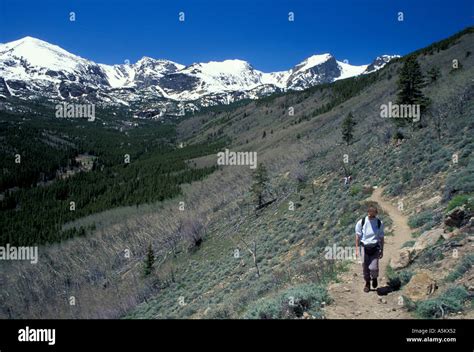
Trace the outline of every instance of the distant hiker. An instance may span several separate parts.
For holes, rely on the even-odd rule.
[[[344,185],[347,186],[349,181],[348,182],[348,178],[346,175],[343,179],[344,181]]]
[[[381,220],[377,218],[378,211],[376,207],[370,206],[367,211],[368,215],[358,221],[355,227],[356,237],[356,255],[359,254],[359,244],[361,247],[361,255],[363,271],[363,275],[365,282],[364,292],[369,292],[371,280],[372,280],[372,287],[377,289],[378,283],[377,279],[379,272],[379,259],[383,258],[384,236],[384,226]]]
[[[348,175],[350,176],[346,176],[342,179],[344,180],[344,184],[345,186],[349,186],[352,180],[352,176]]]

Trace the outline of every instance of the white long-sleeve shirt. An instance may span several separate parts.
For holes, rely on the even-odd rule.
[[[358,221],[355,227],[355,232],[359,237],[361,242],[365,245],[375,244],[379,242],[384,236],[384,225],[382,221],[379,229],[378,227],[378,218],[370,219],[366,215],[364,226],[362,229],[362,219]]]

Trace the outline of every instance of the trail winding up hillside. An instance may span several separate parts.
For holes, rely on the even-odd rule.
[[[399,292],[392,292],[385,296],[378,296],[376,291],[372,290],[368,293],[363,292],[364,280],[363,282],[361,264],[356,261],[350,264],[349,270],[341,274],[337,283],[334,283],[328,286],[329,293],[333,301],[326,309],[326,318],[331,319],[400,319],[411,318],[404,308],[403,310],[399,299],[400,295]],[[410,229],[407,224],[407,217],[403,215],[400,211],[387,200],[382,197],[383,188],[376,188],[371,196],[369,200],[376,202],[389,215],[393,222],[392,228],[394,236],[385,236],[384,256],[380,262],[379,287],[386,286],[386,267],[390,260],[395,254],[402,244],[410,239]]]

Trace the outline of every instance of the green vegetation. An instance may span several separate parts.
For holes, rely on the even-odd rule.
[[[174,128],[168,125],[144,126],[131,130],[125,135],[115,130],[92,126],[87,122],[72,122],[37,117],[33,120],[19,122],[17,116],[3,116],[1,123],[5,126],[0,157],[4,162],[1,183],[5,191],[0,204],[0,225],[1,229],[0,244],[25,245],[50,243],[85,234],[87,229],[81,228],[63,229],[63,225],[76,219],[112,208],[150,203],[172,198],[180,194],[180,185],[201,179],[214,171],[215,167],[196,169],[189,166],[185,161],[200,156],[215,153],[224,146],[224,141],[208,142],[176,149],[170,143],[175,135]],[[83,153],[96,156],[92,169],[88,172],[75,169],[78,163],[74,157]],[[64,178],[56,175],[56,171],[64,175],[69,169],[73,175]],[[21,163],[15,165],[14,154],[21,154]],[[13,123],[21,123],[21,128],[15,128]],[[9,189],[14,183],[19,189]]]
[[[418,228],[428,223],[433,219],[434,215],[432,211],[430,210],[426,210],[417,214],[410,216],[408,221],[408,225],[412,228]]]
[[[452,287],[447,290],[436,298],[416,303],[415,313],[418,317],[426,319],[436,318],[440,318],[449,313],[456,313],[464,309],[464,302],[469,299],[470,295],[468,291],[463,287]]]
[[[320,307],[330,302],[330,299],[325,288],[314,284],[302,284],[304,285],[295,286],[270,298],[264,298],[251,306],[243,316],[248,319],[279,319],[298,318],[302,317],[305,311],[317,318],[321,317]]]
[[[446,212],[448,212],[452,210],[457,207],[463,206],[467,206],[467,209],[472,210],[474,210],[474,198],[472,195],[462,194],[463,195],[458,195],[453,198],[448,204],[446,208]]]
[[[470,193],[474,192],[474,157],[473,159],[470,154],[465,156],[469,161],[466,167],[462,168],[457,174],[453,173],[449,175],[446,181],[445,199],[448,200],[457,193]]]
[[[20,276],[14,263],[5,268],[5,289],[0,290],[0,317],[55,317],[88,318],[92,317],[165,318],[299,318],[305,311],[319,319],[323,302],[330,304],[325,287],[348,264],[324,258],[326,246],[353,246],[355,222],[365,215],[372,186],[384,187],[387,193],[407,200],[407,211],[413,210],[412,195],[423,202],[445,191],[442,203],[435,198],[426,209],[410,218],[410,223],[420,233],[441,223],[447,203],[460,204],[456,196],[470,194],[474,184],[472,90],[465,89],[473,57],[465,58],[465,69],[458,74],[440,76],[437,83],[428,85],[424,93],[435,101],[437,97],[446,97],[448,104],[460,102],[459,109],[452,109],[444,121],[442,138],[438,138],[430,122],[410,131],[403,131],[402,143],[393,143],[397,136],[388,120],[374,118],[374,113],[387,96],[395,94],[397,73],[405,59],[395,61],[376,73],[323,85],[304,91],[277,95],[230,108],[216,109],[182,119],[176,129],[173,123],[140,121],[140,126],[119,132],[124,123],[120,118],[110,119],[99,130],[81,122],[47,121],[49,135],[70,142],[73,153],[88,153],[96,157],[93,171],[79,173],[65,180],[56,180],[48,186],[25,186],[11,194],[36,193],[40,188],[65,191],[46,195],[68,209],[70,199],[81,198],[71,219],[59,218],[63,228],[73,224],[86,224],[70,236],[89,235],[43,248],[45,259],[32,269],[22,267]],[[257,170],[254,178],[248,168],[220,168],[210,176],[211,168],[198,170],[191,158],[198,164],[226,144],[237,150],[254,150],[269,169]],[[436,267],[461,236],[456,236],[452,241],[443,239],[419,253],[408,270],[386,272],[392,287],[404,286],[419,266]],[[420,303],[418,315],[441,317],[440,298],[442,310],[453,311],[466,302],[461,291],[434,297],[435,303]],[[3,213],[29,211],[36,214],[38,205],[47,207],[35,229],[44,228],[45,214],[56,216],[40,198],[30,198],[34,206],[26,208],[9,193]],[[451,51],[418,60],[424,69],[439,66],[456,50],[464,52],[473,40],[469,37]],[[344,118],[351,112],[357,125],[350,146],[341,146],[340,130]],[[57,290],[75,295],[84,304],[62,308],[63,297]],[[97,230],[84,227],[96,223],[92,220],[110,214],[117,220],[104,225],[97,219]],[[188,201],[185,212],[176,211],[176,195]],[[462,261],[451,276],[465,275],[468,265]],[[36,122],[37,136],[41,136],[42,124],[31,119],[25,122],[30,131]],[[250,203],[267,205],[256,214],[244,206]],[[344,186],[341,180],[348,173],[354,177],[350,188]],[[392,221],[381,209],[379,215],[388,229]],[[132,258],[125,260],[121,250],[131,247]],[[125,165],[122,158],[130,149],[131,163]],[[187,147],[176,150],[175,145],[184,140]],[[165,201],[142,206],[135,205],[161,199]],[[272,194],[272,203],[266,204],[266,191]],[[344,152],[350,156],[347,164],[341,163]],[[182,183],[202,178],[191,187]],[[96,183],[106,188],[97,195]],[[294,117],[287,114],[290,105],[295,111]],[[96,212],[112,206],[117,207],[104,213]],[[68,154],[61,166],[68,168]],[[448,301],[451,294],[459,297],[454,301]],[[34,290],[25,289],[34,281]],[[148,246],[152,243],[153,261]],[[9,158],[13,149],[4,154]],[[262,141],[263,130],[268,132]],[[453,153],[459,157],[453,162]]]
[[[424,78],[419,64],[413,55],[406,58],[402,67],[400,70],[399,75],[398,83],[397,104],[420,105],[420,109],[421,113],[425,112],[429,103],[428,99],[425,97],[422,91],[425,85]],[[397,118],[392,120],[399,126],[403,126],[408,119],[404,118],[399,119]]]
[[[467,272],[471,269],[474,263],[474,254],[469,254],[465,256],[451,273],[449,273],[445,280],[448,282],[452,282],[460,278]]]
[[[406,269],[396,271],[388,264],[386,268],[387,282],[390,287],[398,289],[402,287],[408,283],[411,279],[413,275],[414,274],[412,270]]]
[[[348,145],[350,145],[352,141],[354,136],[353,137],[354,128],[356,124],[353,117],[352,113],[349,113],[343,121],[342,126],[342,138],[344,142]]]
[[[268,176],[267,171],[264,164],[260,163],[257,168],[254,174],[254,181],[251,188],[251,191],[253,195],[254,201],[257,207],[261,207],[264,203],[264,198],[268,191]]]
[[[417,50],[411,54],[415,56],[424,55],[432,55],[448,49],[454,45],[459,42],[460,38],[467,34],[471,34],[474,33],[474,27],[469,27],[443,40],[434,43],[424,48]]]
[[[431,83],[437,81],[440,76],[441,76],[441,72],[439,68],[437,67],[432,67],[427,73],[428,78],[429,78]]]
[[[412,247],[414,246],[412,245],[414,245],[416,241],[412,240],[405,242],[401,247],[401,248]]]
[[[431,265],[435,262],[444,259],[444,255],[442,247],[438,245],[434,245],[434,246],[429,247],[424,250],[418,255],[417,260],[418,263],[424,265]]]
[[[148,247],[145,260],[144,263],[144,276],[146,276],[150,275],[153,271],[154,268],[153,268],[155,261],[155,257],[153,249],[151,243]]]
[[[361,193],[362,191],[362,187],[358,185],[353,185],[355,186],[351,186],[349,191],[352,196],[355,196]]]

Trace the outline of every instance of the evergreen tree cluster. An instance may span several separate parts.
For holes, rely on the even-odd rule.
[[[0,118],[0,124],[5,127],[0,133],[0,158],[2,162],[0,210],[0,245],[34,245],[57,242],[76,236],[86,235],[88,229],[82,228],[63,229],[65,224],[85,216],[121,206],[136,206],[172,198],[180,194],[182,184],[199,180],[214,171],[215,167],[194,168],[186,160],[215,153],[225,145],[223,141],[207,142],[176,149],[171,142],[175,135],[174,129],[169,126],[158,124],[132,130],[127,136],[120,132],[78,123],[73,126],[70,122],[44,119],[21,123],[21,128],[14,129],[15,117]],[[73,167],[76,155],[84,153],[95,155],[94,166],[90,172],[81,171],[65,179],[56,178],[56,171]],[[21,163],[15,164],[14,157],[17,152],[21,155]],[[130,163],[125,163],[124,154],[130,154]],[[38,181],[50,181],[41,185]]]

